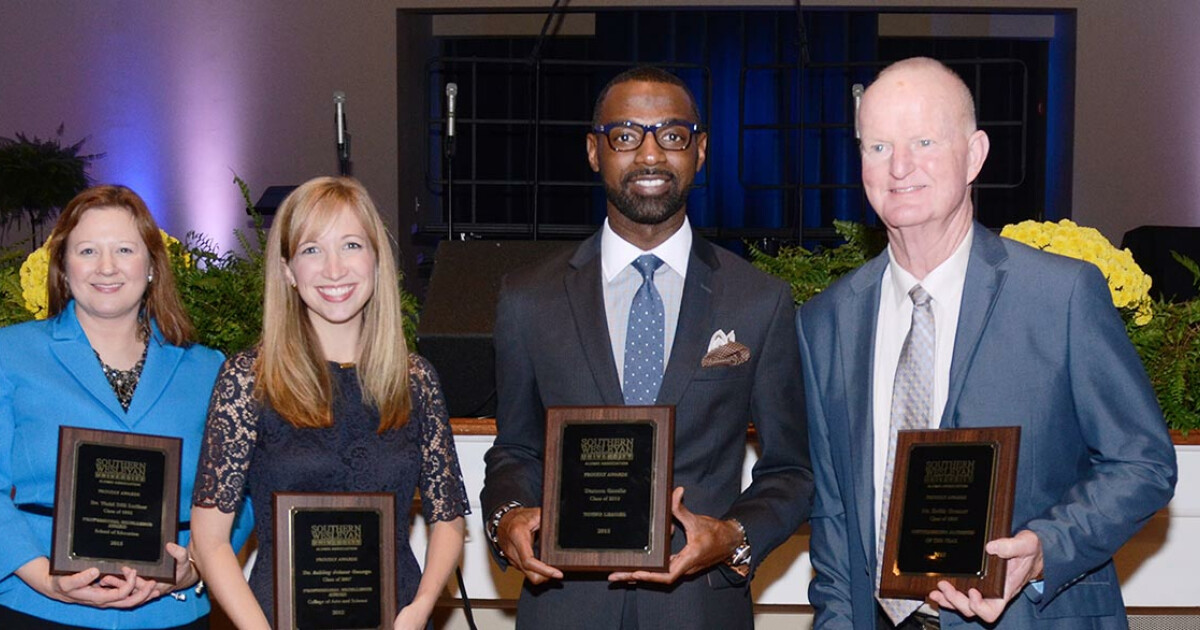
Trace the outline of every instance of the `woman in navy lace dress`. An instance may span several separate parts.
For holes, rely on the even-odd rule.
[[[353,179],[324,177],[311,180],[294,191],[280,206],[267,241],[263,336],[260,346],[227,359],[215,385],[194,493],[192,514],[194,557],[212,593],[239,628],[269,628],[274,616],[274,550],[272,492],[388,492],[396,497],[397,628],[423,628],[462,551],[467,500],[441,390],[434,368],[424,359],[408,352],[403,338],[398,284],[386,231],[365,189]],[[243,579],[227,534],[237,507],[246,495],[254,498],[259,553],[248,583]],[[419,488],[425,522],[432,524],[423,576],[409,545],[408,518],[411,498]]]

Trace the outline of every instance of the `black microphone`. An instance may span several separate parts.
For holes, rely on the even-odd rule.
[[[350,173],[350,136],[346,122],[345,107],[346,98],[343,91],[335,91],[333,95],[335,106],[336,141],[339,170],[339,174],[347,177]]]
[[[861,135],[858,120],[858,113],[860,108],[863,95],[865,90],[863,84],[859,83],[852,84],[853,111],[855,136],[856,139],[861,139]]]
[[[347,134],[346,131],[345,107],[346,98],[344,92],[340,91],[335,91],[333,95],[335,104],[336,139],[339,159],[348,159],[348,149],[346,139]]]
[[[447,123],[447,135],[450,139],[455,137],[456,105],[456,100],[458,89],[456,83],[451,82],[446,85],[447,109],[448,122]]]

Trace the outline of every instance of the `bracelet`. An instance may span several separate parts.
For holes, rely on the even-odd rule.
[[[187,560],[199,578],[194,586],[192,590],[197,597],[202,596],[206,588],[198,566],[195,561],[190,552],[190,545]]]
[[[168,593],[171,597],[177,601],[183,602],[187,601],[187,589],[181,589],[181,590]],[[199,577],[200,574],[199,570],[189,551],[187,561]],[[203,581],[199,579],[194,590],[195,596],[200,596],[203,591]]]
[[[496,510],[490,517],[485,525],[485,533],[495,552],[502,558],[506,557],[499,544],[497,533],[499,525],[504,515],[513,509],[524,506],[520,502],[516,501],[509,501]]]

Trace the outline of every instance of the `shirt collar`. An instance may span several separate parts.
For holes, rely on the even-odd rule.
[[[961,294],[961,288],[964,283],[971,245],[973,240],[973,230],[968,230],[962,241],[951,256],[927,274],[924,280],[919,281],[895,261],[891,246],[887,248],[889,259],[889,276],[892,283],[897,304],[910,299],[907,294],[918,282],[935,302],[946,303],[956,293]]]
[[[605,283],[610,282],[639,256],[649,253],[656,255],[669,267],[685,279],[692,244],[693,236],[689,221],[685,214],[681,227],[664,242],[651,250],[643,251],[622,238],[613,231],[606,217],[602,228],[601,239],[601,253],[602,271]]]

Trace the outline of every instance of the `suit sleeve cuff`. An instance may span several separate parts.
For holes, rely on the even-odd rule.
[[[494,554],[503,559],[507,559],[500,547],[498,539],[498,528],[503,516],[513,509],[524,506],[519,501],[509,501],[495,510],[488,518],[485,523],[485,534]]]

